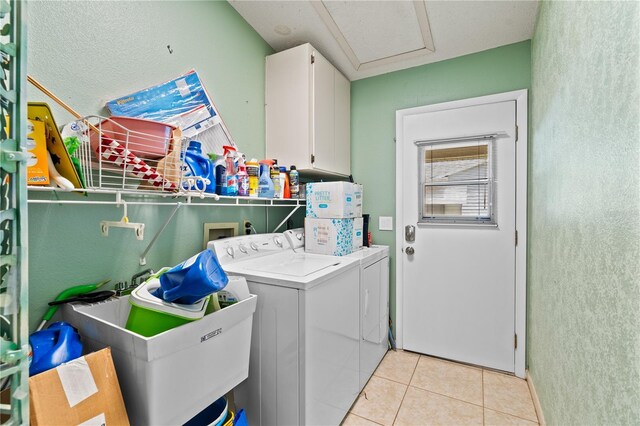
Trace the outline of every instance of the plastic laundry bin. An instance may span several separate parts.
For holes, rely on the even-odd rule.
[[[186,305],[167,302],[150,293],[161,286],[158,278],[152,278],[132,291],[129,300],[131,308],[125,327],[126,329],[146,337],[150,337],[179,326],[202,318],[205,314],[209,299],[208,297],[204,298],[197,302],[191,305]]]
[[[235,304],[178,327],[147,338],[124,328],[133,306],[128,295],[90,304],[67,304],[62,307],[63,318],[79,330],[86,353],[111,346],[112,355],[130,422],[134,426],[173,426],[183,424],[234,388],[248,377],[252,325],[258,297],[254,295]]]

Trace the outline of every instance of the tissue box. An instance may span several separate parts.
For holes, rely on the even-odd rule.
[[[309,218],[308,216],[305,220],[305,251],[311,253],[339,256],[347,255],[362,247],[363,237],[363,218],[344,219]]]
[[[306,183],[306,217],[313,218],[355,218],[362,217],[363,185],[346,182],[323,182],[319,183]]]

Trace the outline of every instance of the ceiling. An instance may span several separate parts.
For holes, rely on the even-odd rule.
[[[333,0],[312,1],[230,0],[229,2],[276,52],[309,42],[351,80],[355,80],[456,57],[530,39],[533,34],[538,8],[538,0],[468,1],[442,0],[438,1],[408,0],[382,1],[358,0],[341,1]]]

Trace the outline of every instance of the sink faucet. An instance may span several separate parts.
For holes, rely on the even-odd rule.
[[[116,296],[122,296],[130,294],[137,286],[143,282],[150,276],[154,274],[154,271],[151,269],[147,269],[133,275],[129,284],[125,281],[120,282],[116,283],[115,288],[116,292]]]
[[[131,278],[131,286],[135,288],[136,287],[141,283],[145,281],[148,277],[154,274],[154,271],[151,269],[147,269],[133,275]]]

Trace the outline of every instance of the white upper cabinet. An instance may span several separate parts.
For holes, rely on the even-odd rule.
[[[332,65],[309,44],[305,44],[266,57],[266,157],[277,159],[279,165],[289,166],[294,165],[302,172],[348,176],[350,172],[350,82]]]

